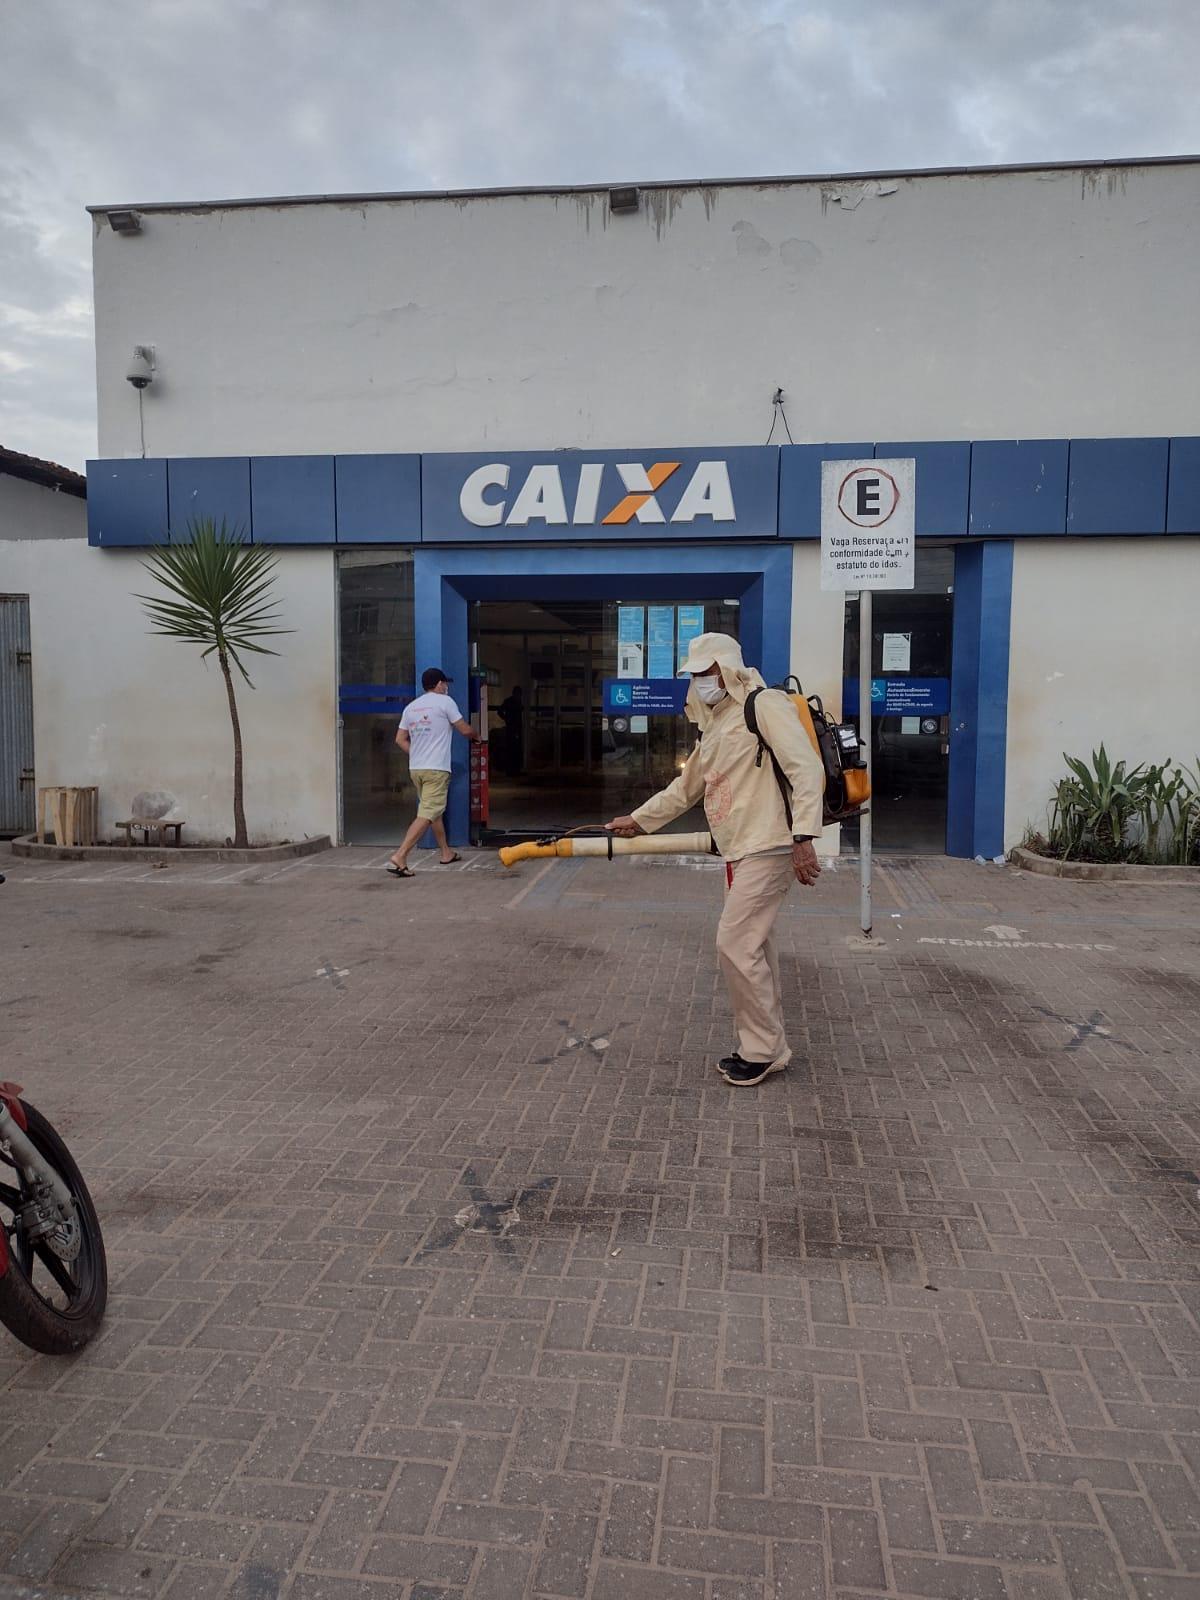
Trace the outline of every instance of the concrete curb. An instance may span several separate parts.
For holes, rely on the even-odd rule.
[[[240,849],[229,846],[148,847],[117,844],[106,846],[63,846],[37,842],[35,835],[14,839],[11,845],[13,855],[33,860],[56,861],[72,860],[103,861],[112,864],[145,861],[169,864],[205,863],[264,864],[309,856],[333,848],[330,836],[322,835],[294,843]]]
[[[1041,856],[1022,847],[1015,847],[1010,853],[1010,860],[1022,869],[1040,875],[1070,880],[1147,885],[1155,884],[1200,886],[1200,868],[1184,866],[1127,864],[1123,863],[1107,864],[1057,860]]]

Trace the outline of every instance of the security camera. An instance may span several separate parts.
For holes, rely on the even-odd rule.
[[[152,346],[136,345],[126,373],[126,380],[136,389],[140,391],[146,389],[154,380],[155,371],[154,350]]]

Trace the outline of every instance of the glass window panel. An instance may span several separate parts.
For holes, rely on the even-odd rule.
[[[348,843],[395,843],[406,824],[407,759],[394,741],[402,705],[415,692],[412,552],[390,550],[338,552],[343,816],[344,835]],[[371,710],[373,704],[386,705],[387,709]]]

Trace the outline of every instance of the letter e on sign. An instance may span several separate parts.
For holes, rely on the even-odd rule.
[[[830,591],[911,589],[914,585],[915,461],[910,458],[860,460],[826,460],[822,462],[821,490],[821,589]]]

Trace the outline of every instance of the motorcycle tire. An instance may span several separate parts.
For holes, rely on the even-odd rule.
[[[38,1353],[65,1356],[87,1346],[101,1325],[107,1301],[107,1265],[98,1217],[86,1184],[67,1147],[47,1118],[22,1098],[29,1139],[67,1185],[75,1201],[80,1234],[78,1252],[70,1263],[59,1258],[46,1243],[32,1244],[24,1234],[12,1200],[27,1187],[23,1176],[0,1156],[0,1222],[7,1236],[9,1264],[0,1281],[0,1321],[16,1338]]]

